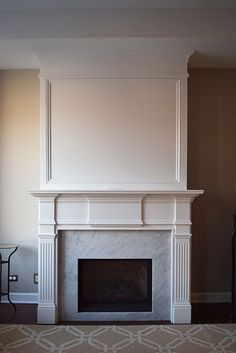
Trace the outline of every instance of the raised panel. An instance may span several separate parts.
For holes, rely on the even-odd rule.
[[[118,78],[116,79],[55,79],[51,81],[50,124],[50,141],[51,179],[50,184],[63,185],[80,185],[82,189],[91,186],[110,187],[134,185],[165,185],[178,183],[179,159],[179,138],[178,79],[138,79]]]
[[[174,208],[173,197],[162,197],[162,199],[159,195],[159,197],[149,197],[144,201],[143,208],[143,212],[145,223],[146,224],[173,224],[174,222]]]

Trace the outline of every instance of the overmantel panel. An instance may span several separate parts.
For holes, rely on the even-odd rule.
[[[124,190],[186,190],[186,169],[187,113],[186,106],[187,86],[186,81],[187,53],[161,53],[156,51],[140,52],[119,51],[121,52],[82,52],[62,57],[41,58],[41,189],[46,190]]]
[[[180,142],[179,119],[176,109],[176,100],[178,85],[175,80],[151,79],[80,79],[66,80],[55,80],[52,85],[51,118],[51,160],[52,178],[49,184],[64,185],[92,185],[111,186],[120,185],[145,184],[179,184],[179,164],[177,148]]]

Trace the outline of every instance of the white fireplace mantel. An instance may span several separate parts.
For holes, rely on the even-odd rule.
[[[58,315],[58,238],[61,230],[152,230],[157,231],[168,230],[171,235],[170,249],[171,261],[171,287],[170,292],[171,311],[170,320],[174,323],[191,323],[190,281],[191,201],[203,191],[187,190],[187,63],[191,53],[187,51],[160,50],[158,43],[145,39],[121,39],[118,46],[108,41],[94,38],[83,40],[83,44],[73,52],[36,53],[40,63],[40,108],[41,124],[40,191],[31,192],[39,201],[39,290],[38,323],[56,323]]]
[[[195,197],[203,193],[200,189],[180,191],[166,192],[162,191],[149,193],[141,192],[103,192],[55,191],[37,191],[30,193],[39,199],[39,291],[38,322],[52,324],[57,322],[58,312],[58,237],[60,230],[89,230],[93,229],[118,230],[171,230],[171,323],[191,323],[190,284],[190,253],[191,231],[191,203]]]

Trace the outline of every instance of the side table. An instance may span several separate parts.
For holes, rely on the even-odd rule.
[[[10,300],[10,294],[9,296],[10,288],[10,283],[9,279],[10,273],[10,264],[11,256],[15,253],[18,248],[18,245],[16,244],[0,244],[0,304],[2,296],[7,296],[9,303],[13,305],[16,310],[16,307],[14,303]],[[7,267],[7,290],[5,291],[2,290],[2,273],[3,265],[6,265]],[[3,259],[2,250],[8,250],[8,252],[7,259],[5,260]]]

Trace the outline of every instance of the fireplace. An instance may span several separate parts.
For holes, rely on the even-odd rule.
[[[203,191],[187,189],[187,62],[191,52],[160,50],[160,42],[143,38],[111,40],[90,38],[81,40],[74,52],[37,53],[40,64],[41,153],[40,166],[40,190],[31,193],[39,199],[39,290],[38,323],[55,323],[59,320],[169,320],[174,323],[191,323],[190,281],[191,203]],[[103,311],[78,311],[78,260],[141,260],[150,259],[152,263],[152,287],[145,290],[152,293],[152,304],[143,311]]]
[[[78,259],[78,312],[133,312],[152,311],[152,259]]]
[[[192,199],[200,192],[187,191],[159,192],[148,194],[137,192],[130,194],[124,192],[103,194],[98,193],[86,194],[82,192],[65,192],[41,191],[32,193],[40,199],[39,208],[40,212],[39,229],[39,288],[38,323],[54,323],[60,320],[66,321],[111,320],[169,320],[174,323],[191,323],[190,284],[190,247],[191,233],[190,208]],[[78,275],[77,271],[78,259],[102,259],[152,259],[153,268],[152,275],[152,311],[141,312],[78,312]]]

